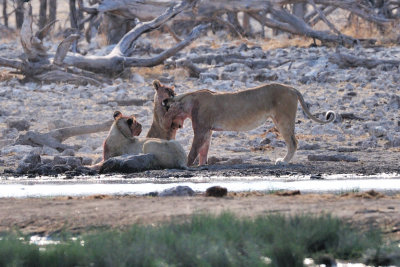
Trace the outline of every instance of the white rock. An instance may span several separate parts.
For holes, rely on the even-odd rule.
[[[128,95],[126,91],[124,90],[120,91],[119,91],[115,97],[115,98],[117,101],[126,100],[128,97]]]
[[[26,88],[31,91],[35,90],[36,88],[37,90],[38,84],[36,83],[30,82],[25,84],[25,88]]]
[[[268,132],[266,135],[266,139],[268,139],[272,140],[277,138],[276,134],[272,132]]]
[[[321,125],[316,125],[312,127],[311,132],[312,135],[320,135],[324,134],[324,127]]]
[[[342,135],[342,132],[339,130],[332,128],[328,127],[324,127],[324,133],[328,135],[333,135],[335,136]]]
[[[342,142],[346,140],[346,138],[342,135],[337,135],[336,141],[337,140],[338,142]]]
[[[213,84],[214,80],[210,78],[205,78],[203,81],[204,84],[209,84],[209,85]]]
[[[83,153],[92,153],[93,151],[90,147],[86,146],[81,147],[78,151],[78,152]]]
[[[61,155],[66,156],[75,156],[75,151],[72,149],[65,149],[61,154]]]
[[[27,145],[12,145],[4,147],[0,151],[2,156],[3,155],[7,155],[11,153],[15,153],[17,157],[18,158],[22,158],[24,155],[29,153],[32,152],[40,154],[42,149],[38,147],[34,147]]]
[[[56,149],[46,146],[45,145],[42,149],[42,154],[52,156],[58,155],[59,153]]]
[[[400,96],[398,95],[393,94],[392,96],[391,94],[390,100],[388,104],[392,109],[399,109],[400,107]]]
[[[113,108],[116,108],[118,105],[118,103],[116,102],[109,102],[108,105]]]
[[[19,131],[15,128],[5,128],[7,129],[3,129],[2,134],[2,139],[14,139],[18,137],[19,133]]]
[[[139,74],[137,73],[133,73],[130,78],[130,81],[134,83],[143,84],[145,83],[145,81],[143,77]]]
[[[104,147],[100,146],[96,148],[93,152],[97,154],[99,154],[103,152],[103,148]]]
[[[195,193],[190,187],[186,186],[177,186],[167,189],[166,189],[159,193],[158,196],[162,197],[177,196],[191,196],[195,195]]]
[[[272,140],[271,145],[271,146],[276,147],[285,147],[286,145],[284,141],[275,139],[276,140]]]
[[[225,90],[225,92],[229,91],[233,91],[231,84],[231,81],[224,81],[215,86],[216,88],[216,90],[224,92]]]
[[[108,86],[105,88],[103,90],[104,93],[111,93],[117,91],[118,87],[119,86],[112,85],[114,86]]]
[[[345,89],[349,91],[353,91],[354,90],[354,86],[350,83],[347,83],[345,87]]]
[[[227,147],[226,150],[228,151],[237,152],[235,153],[240,152],[250,152],[250,149],[244,147],[230,146],[231,147]]]
[[[108,97],[105,95],[101,95],[99,99],[99,102],[107,102],[108,101]]]
[[[380,126],[376,126],[371,128],[367,131],[371,134],[370,135],[377,137],[383,137],[387,135],[387,131],[384,127]]]

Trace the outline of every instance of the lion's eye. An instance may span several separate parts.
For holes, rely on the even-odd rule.
[[[132,120],[131,118],[127,120],[127,123],[130,127],[133,123],[133,118]]]

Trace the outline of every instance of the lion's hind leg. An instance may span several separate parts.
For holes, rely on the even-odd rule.
[[[297,149],[297,145],[298,143],[294,133],[295,127],[295,112],[294,115],[285,114],[281,115],[278,115],[273,118],[273,120],[279,132],[282,136],[286,144],[287,148],[287,153],[284,158],[279,158],[276,160],[276,164],[281,164],[285,165],[289,163],[289,162],[293,157]]]

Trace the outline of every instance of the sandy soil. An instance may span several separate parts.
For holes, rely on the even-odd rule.
[[[253,217],[258,215],[275,214],[282,214],[289,215],[309,213],[313,214],[330,213],[345,220],[363,227],[378,226],[382,228],[387,236],[400,240],[400,195],[392,196],[386,196],[373,192],[355,193],[342,195],[320,194],[291,195],[285,196],[275,194],[247,193],[230,193],[227,197],[221,198],[199,196],[191,197],[140,197],[134,196],[114,197],[101,195],[86,197],[78,197],[19,199],[0,199],[0,231],[16,229],[20,229],[23,233],[36,234],[49,234],[64,230],[80,233],[96,228],[105,227],[122,228],[135,223],[153,224],[173,220],[182,221],[191,214],[209,212],[215,214],[225,211],[229,211],[243,217]]]

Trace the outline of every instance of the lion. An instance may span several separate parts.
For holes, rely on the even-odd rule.
[[[158,138],[168,140],[174,140],[176,136],[177,129],[173,128],[165,129],[160,125],[160,119],[164,116],[167,111],[162,105],[163,101],[171,97],[175,97],[174,86],[167,86],[162,84],[157,80],[153,80],[153,84],[155,91],[154,102],[153,117],[153,121],[149,130],[146,137],[151,138]]]
[[[173,140],[168,141],[156,138],[142,138],[136,137],[141,134],[142,127],[133,115],[131,116],[125,116],[119,111],[115,111],[113,116],[114,120],[107,137],[104,142],[103,147],[103,162],[109,158],[126,154],[138,154],[142,153],[147,154],[153,154],[158,162],[158,165],[162,168],[181,168],[186,169],[186,164],[187,158],[186,153],[181,145],[177,142]]]
[[[297,108],[297,102],[300,102],[302,108],[308,117],[314,121],[324,124],[332,122],[337,117],[334,111],[328,111],[325,116],[325,120],[321,120],[312,115],[307,106],[302,95],[297,89],[281,84],[273,83],[275,84],[268,84],[232,93],[218,93],[207,90],[201,90],[180,95],[166,99],[163,103],[167,111],[162,119],[160,123],[164,129],[176,129],[182,127],[184,120],[189,117],[192,121],[192,127],[194,132],[194,136],[191,148],[188,157],[187,165],[191,166],[197,157],[199,158],[199,165],[203,165],[207,163],[207,156],[211,139],[212,131],[245,131],[253,129],[265,122],[268,118],[272,118],[273,122],[283,138],[287,146],[287,153],[284,158],[280,158],[276,160],[276,164],[288,164],[296,152],[298,143],[294,133]]]

